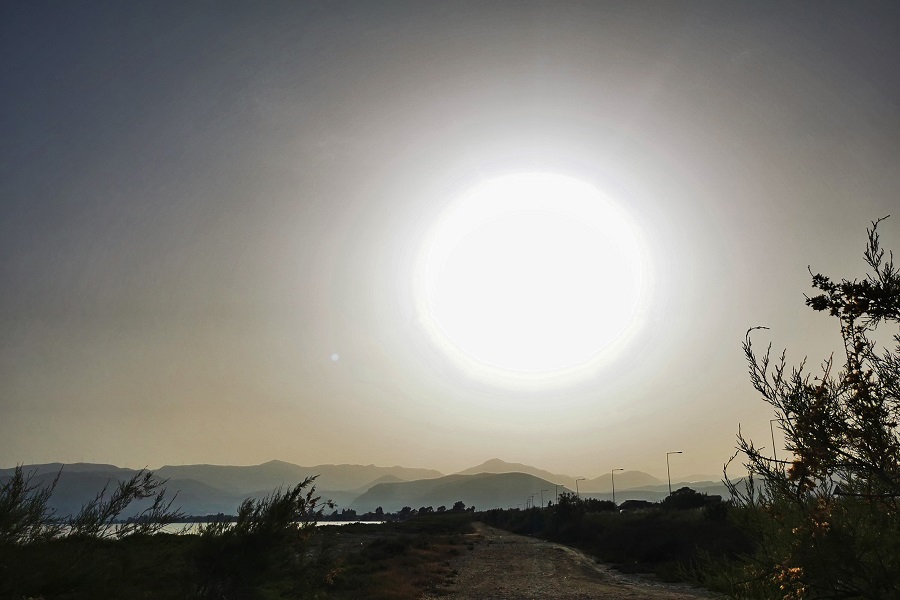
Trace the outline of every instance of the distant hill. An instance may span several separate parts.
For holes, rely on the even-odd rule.
[[[381,483],[393,483],[407,481],[409,480],[403,479],[394,475],[385,475],[364,485],[354,491],[361,494],[366,491],[370,488]]]
[[[512,463],[506,462],[498,458],[494,458],[484,462],[480,465],[466,469],[457,473],[461,475],[469,475],[483,473],[526,473],[555,484],[571,486],[574,489],[576,477],[569,475],[554,473],[531,466],[519,463]]]
[[[305,467],[282,461],[273,460],[263,464],[250,466],[204,465],[163,466],[155,471],[159,476],[181,479],[193,479],[224,490],[240,494],[247,494],[266,489],[270,490],[282,485],[294,485],[309,476],[318,475],[315,485],[317,490],[344,491],[357,491],[365,485],[384,476],[394,476],[401,480],[424,479],[439,477],[444,475],[437,470],[400,467],[382,467],[371,465],[330,464]]]
[[[448,509],[458,500],[481,509],[524,505],[528,496],[536,492],[535,503],[540,504],[540,490],[545,488],[544,502],[553,499],[558,485],[560,491],[575,491],[574,478],[515,463],[494,459],[453,475],[445,476],[436,470],[366,465],[323,465],[305,467],[281,461],[274,461],[252,466],[206,465],[167,466],[154,470],[158,476],[170,479],[166,485],[169,494],[179,493],[174,506],[180,506],[184,513],[198,515],[235,512],[243,498],[264,496],[280,485],[291,486],[310,475],[321,474],[315,483],[320,498],[334,500],[340,509],[349,507],[363,513],[381,506],[385,511],[392,512],[407,506],[414,508],[445,505]],[[23,466],[26,473],[34,473],[33,484],[48,485],[62,471],[51,504],[59,516],[74,514],[108,484],[110,491],[118,482],[133,477],[136,470],[107,464],[76,463],[72,464],[49,463]],[[623,471],[615,474],[617,502],[628,499],[661,500],[669,493],[667,483],[640,471]],[[610,473],[593,479],[580,481],[578,487],[583,496],[611,499]],[[688,486],[699,492],[727,496],[727,489],[720,481],[709,480],[690,482],[672,482],[672,489]],[[2,468],[0,472],[0,483],[13,474],[14,468]],[[135,513],[145,505],[135,504],[125,517]]]
[[[330,500],[334,503],[334,509],[325,508],[325,512],[329,514],[334,510],[340,510],[348,508],[353,501],[360,495],[360,492],[336,491],[320,490],[317,488],[317,494],[323,502]]]
[[[135,473],[136,469],[123,468],[108,464],[84,463],[49,463],[22,465],[26,474],[31,473],[38,475],[50,473],[55,474],[59,472],[62,468],[67,472],[116,473]],[[8,476],[12,475],[15,469],[13,466],[9,468],[0,468],[0,477]]]
[[[57,470],[35,469],[36,473],[30,482],[39,487],[49,486],[59,474],[58,482],[49,502],[50,507],[55,510],[57,516],[64,517],[76,514],[84,504],[93,499],[106,487],[108,498],[119,482],[129,479],[135,471],[128,469],[111,470],[109,465],[101,465],[107,470],[99,471],[69,470],[65,468],[61,473]],[[185,514],[233,513],[245,496],[230,494],[221,490],[193,480],[173,479],[166,483],[167,497],[172,498],[178,492],[172,507],[180,507]],[[133,516],[149,505],[149,501],[133,503],[123,517]],[[0,482],[11,475],[4,469],[0,476]]]
[[[388,474],[371,481],[356,489],[351,491],[335,490],[323,490],[317,487],[317,492],[323,500],[331,500],[335,505],[334,510],[340,510],[349,508],[353,501],[360,495],[372,487],[381,483],[393,483],[407,481],[392,474]]]
[[[261,465],[245,466],[217,465],[191,465],[165,466],[153,471],[158,477],[169,480],[165,486],[170,496],[179,493],[173,507],[179,507],[187,514],[201,515],[220,513],[234,513],[244,498],[264,496],[279,486],[292,486],[309,476],[320,474],[316,482],[317,493],[323,500],[333,499],[341,509],[348,507],[352,500],[371,485],[384,481],[400,481],[441,477],[441,473],[435,470],[398,467],[380,467],[372,465],[324,465],[305,467],[281,461],[271,461]],[[129,480],[138,470],[105,464],[77,463],[71,464],[49,463],[22,466],[26,474],[35,474],[32,483],[42,486],[48,485],[60,474],[59,482],[51,500],[51,505],[60,517],[76,513],[84,504],[92,499],[107,485],[110,492],[120,481]],[[15,468],[2,468],[0,472],[0,483],[11,476]],[[136,514],[144,505],[135,503],[124,517]]]
[[[615,486],[617,491],[622,490],[640,488],[644,488],[665,483],[665,482],[642,471],[622,471],[615,474]],[[612,473],[606,473],[598,477],[578,483],[580,491],[595,492],[611,492],[612,488]]]
[[[380,484],[374,486],[351,503],[351,507],[359,512],[373,511],[380,506],[387,512],[394,512],[406,506],[416,509],[430,506],[436,509],[441,505],[451,508],[456,501],[462,501],[468,506],[474,505],[477,509],[502,508],[524,506],[528,497],[535,493],[535,504],[540,505],[541,489],[545,490],[543,501],[554,500],[556,485],[550,481],[524,473],[481,473],[477,474],[455,474],[434,479]],[[558,492],[573,491],[561,485]]]
[[[679,481],[687,482],[691,482],[704,483],[712,481],[713,482],[719,481],[722,479],[722,475],[699,474],[693,474],[686,476],[678,476]]]

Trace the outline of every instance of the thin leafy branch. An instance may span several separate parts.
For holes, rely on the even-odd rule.
[[[80,511],[69,522],[71,536],[103,539],[110,538],[121,538],[138,533],[153,533],[178,520],[184,515],[179,510],[171,508],[178,494],[167,500],[165,486],[167,479],[157,479],[152,471],[145,468],[135,473],[130,479],[118,482],[112,492],[107,496],[109,483],[98,493],[95,498],[83,505]],[[124,523],[119,523],[124,511],[135,502],[149,499],[153,499],[150,505]]]
[[[59,472],[50,484],[41,486],[33,482],[35,473],[25,474],[22,466],[17,464],[11,477],[0,486],[0,543],[27,544],[57,537],[63,528],[55,518],[55,512],[49,505],[50,498],[57,485],[60,474]]]
[[[783,434],[790,460],[777,460],[738,431],[737,450],[750,474],[742,488],[731,484],[732,500],[743,509],[736,512],[757,541],[757,552],[745,560],[745,572],[733,582],[732,595],[752,597],[819,598],[892,598],[900,586],[900,396],[900,334],[893,332],[894,348],[878,350],[873,333],[900,323],[900,273],[894,264],[893,255],[882,250],[878,229],[880,218],[867,231],[867,243],[863,256],[870,272],[862,279],[835,280],[810,270],[815,295],[805,297],[808,307],[837,319],[844,349],[840,362],[833,354],[824,360],[817,372],[810,371],[805,360],[795,367],[788,367],[785,351],[773,356],[771,343],[759,354],[753,344],[754,334],[765,327],[748,330],[743,346],[751,384],[774,411],[774,418]]]

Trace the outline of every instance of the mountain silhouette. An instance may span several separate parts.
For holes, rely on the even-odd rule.
[[[466,475],[485,473],[526,473],[556,484],[569,486],[574,489],[576,477],[569,475],[554,473],[528,465],[520,463],[512,463],[506,462],[498,458],[494,458],[488,460],[481,464],[458,472],[457,474]]]
[[[187,514],[198,515],[235,512],[242,500],[248,497],[263,497],[279,486],[290,487],[311,475],[321,475],[315,482],[317,493],[323,500],[332,499],[341,507],[346,507],[363,491],[375,483],[382,481],[405,481],[411,479],[426,479],[443,476],[437,470],[399,467],[380,467],[373,465],[322,465],[306,467],[282,461],[273,460],[263,464],[247,466],[198,464],[194,465],[165,466],[154,470],[156,477],[168,480],[165,486],[170,498],[177,492],[178,496],[173,505]],[[50,505],[60,517],[75,514],[87,502],[91,500],[105,487],[111,492],[120,481],[129,480],[138,470],[106,464],[78,463],[69,464],[48,463],[22,466],[24,473],[34,475],[31,483],[41,487],[50,485],[59,474],[57,486],[50,500]],[[123,517],[133,516],[146,506],[139,502],[131,505]],[[0,483],[6,481],[14,473],[14,468],[1,468]]]
[[[666,482],[641,471],[620,471],[615,473],[615,487],[617,492],[632,489],[641,489],[656,485],[665,484]],[[612,492],[612,473],[606,473],[598,477],[584,481],[579,483],[579,489],[583,491],[592,492]]]
[[[445,506],[449,509],[458,500],[481,509],[524,506],[535,493],[534,504],[540,505],[540,490],[544,489],[544,503],[555,498],[556,491],[576,491],[575,478],[569,475],[557,474],[520,463],[509,463],[495,458],[455,474],[446,476],[435,470],[397,466],[383,467],[372,465],[330,464],[307,467],[275,460],[258,465],[244,466],[208,464],[165,466],[155,470],[157,477],[170,479],[165,486],[170,497],[178,492],[174,505],[187,514],[198,515],[235,512],[243,498],[264,496],[279,486],[292,486],[309,476],[320,475],[315,483],[317,493],[323,500],[332,499],[339,509],[352,508],[360,512],[372,511],[379,506],[390,513],[406,506],[413,508]],[[59,481],[50,502],[59,517],[74,514],[106,486],[110,492],[118,482],[131,478],[138,470],[107,464],[77,463],[70,464],[49,463],[23,466],[25,473],[34,473],[32,484],[49,485],[59,474]],[[640,471],[622,471],[615,474],[617,502],[629,499],[660,500],[668,494],[668,483]],[[584,496],[611,499],[611,476],[607,473],[594,479],[579,481],[577,488]],[[686,485],[700,492],[725,496],[728,492],[720,481],[711,480],[688,483],[672,481],[673,490]],[[14,468],[1,468],[0,484],[12,475]],[[136,502],[123,517],[132,516],[145,506]]]
[[[204,465],[166,466],[156,470],[158,476],[182,479],[192,479],[230,492],[248,494],[267,489],[271,490],[282,485],[286,486],[293,485],[310,476],[318,475],[315,484],[318,491],[355,491],[383,476],[394,476],[401,480],[426,479],[444,475],[437,470],[401,467],[381,467],[373,465],[327,464],[306,467],[282,461],[273,460],[263,464],[250,466]]]
[[[533,494],[535,506],[539,506],[541,502],[541,490],[545,490],[543,494],[543,502],[554,500],[557,487],[554,483],[530,474],[518,473],[505,473],[456,474],[428,480],[377,484],[351,502],[351,508],[360,512],[371,511],[380,506],[386,511],[395,512],[406,506],[416,509],[429,506],[435,509],[443,505],[449,509],[456,501],[462,501],[468,506],[474,506],[478,509],[524,507]],[[559,493],[573,491],[563,486],[558,486]]]

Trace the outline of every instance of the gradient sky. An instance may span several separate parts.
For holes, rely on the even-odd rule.
[[[771,326],[757,341],[787,348],[794,363],[808,354],[813,365],[839,347],[835,323],[803,306],[811,269],[838,277],[862,275],[865,227],[900,207],[900,3],[483,2],[440,3],[3,2],[0,16],[0,464],[89,461],[135,466],[206,462],[250,465],[276,458],[306,465],[344,462],[460,470],[494,456],[568,474],[593,476],[621,467],[665,475],[665,452],[680,449],[672,474],[720,473],[739,427],[767,446],[771,414],[749,384],[740,344],[750,326]],[[414,272],[427,232],[455,195],[487,178],[518,172],[553,172],[591,183],[617,202],[636,222],[652,265],[644,324],[616,357],[573,384],[513,389],[468,375],[431,342],[415,309]],[[900,213],[882,225],[884,245],[900,251]]]

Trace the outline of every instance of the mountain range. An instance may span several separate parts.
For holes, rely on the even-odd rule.
[[[381,506],[385,511],[395,512],[406,506],[413,508],[444,506],[450,509],[457,500],[480,509],[525,506],[531,496],[536,495],[530,501],[537,505],[554,499],[556,491],[560,493],[573,491],[563,486],[557,486],[544,479],[523,472],[493,473],[482,472],[475,474],[454,474],[435,479],[377,484],[354,500],[349,507],[361,513],[372,511]]]
[[[590,479],[563,474],[554,473],[519,463],[509,463],[496,458],[487,461],[479,465],[459,472],[458,474],[499,473],[526,473],[557,485],[564,485],[573,490],[589,492],[606,492],[612,490],[612,479],[611,474],[606,474]],[[664,482],[642,471],[623,471],[615,475],[617,489],[625,489],[659,485]]]
[[[198,515],[234,512],[244,498],[264,496],[279,486],[291,486],[307,477],[318,475],[315,483],[318,495],[334,501],[339,509],[351,508],[361,513],[371,511],[380,506],[386,511],[393,512],[407,506],[414,508],[445,505],[449,509],[457,500],[481,509],[524,505],[534,493],[533,503],[541,504],[540,493],[544,489],[544,503],[554,498],[557,491],[576,491],[595,497],[607,497],[611,487],[611,473],[588,479],[553,473],[527,465],[492,459],[449,476],[431,469],[367,465],[329,464],[307,467],[276,460],[257,465],[247,466],[197,464],[193,465],[165,466],[153,470],[158,477],[168,479],[166,489],[179,494],[175,503],[186,514]],[[76,463],[23,465],[24,472],[32,474],[32,484],[47,485],[60,476],[50,504],[60,516],[76,512],[106,486],[111,490],[117,482],[130,478],[137,470],[106,464]],[[659,500],[667,494],[667,484],[641,471],[622,471],[615,474],[616,500],[635,499]],[[692,488],[709,493],[725,494],[722,482],[707,481],[700,484],[689,484]],[[8,479],[15,469],[4,468],[0,470],[0,484]],[[139,511],[142,504],[135,504],[132,513]],[[673,482],[673,489],[687,484]]]

